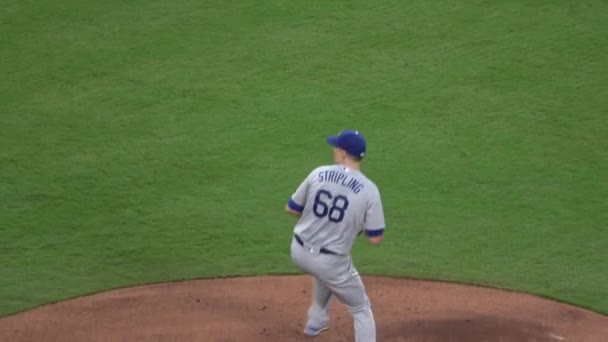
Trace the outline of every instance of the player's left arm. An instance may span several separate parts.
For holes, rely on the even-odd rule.
[[[370,199],[366,212],[364,226],[364,232],[369,242],[373,245],[379,245],[383,240],[384,233],[385,227],[385,222],[382,201],[378,190],[376,188],[376,191]]]
[[[301,217],[304,207],[306,203],[306,198],[309,184],[310,174],[298,187],[292,195],[288,201],[285,206],[285,211],[290,214],[297,217]]]

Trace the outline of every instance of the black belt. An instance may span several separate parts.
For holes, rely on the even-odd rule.
[[[320,253],[327,254],[336,255],[338,254],[330,250],[324,248],[320,248]],[[300,237],[296,234],[294,234],[295,240],[302,246],[304,246],[304,244]]]

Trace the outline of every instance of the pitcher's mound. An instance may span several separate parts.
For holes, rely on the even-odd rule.
[[[0,341],[6,341],[208,341],[312,341],[302,334],[306,312],[311,300],[311,278],[307,276],[266,276],[262,277],[204,280],[145,286],[116,290],[54,304],[0,319]],[[371,277],[364,277],[375,315],[379,341],[552,341],[608,341],[608,317],[533,296],[465,285]],[[315,337],[313,341],[353,341],[353,325],[351,317],[338,301],[333,300],[330,329]]]

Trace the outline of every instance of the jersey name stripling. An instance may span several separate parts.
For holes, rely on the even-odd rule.
[[[318,182],[330,182],[341,185],[349,189],[356,194],[357,194],[364,189],[364,184],[359,182],[355,177],[346,174],[342,172],[331,170],[327,170],[318,172]]]

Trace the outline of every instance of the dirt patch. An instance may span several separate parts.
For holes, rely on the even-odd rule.
[[[79,341],[310,341],[303,333],[306,312],[311,300],[311,278],[307,276],[260,277],[204,280],[144,286],[116,290],[57,303],[0,319],[0,341]],[[364,277],[376,319],[379,341],[490,341],[495,342],[518,341],[608,341],[608,317],[567,305],[528,295],[464,285],[372,277]],[[352,319],[340,302],[333,300],[330,329],[312,340],[317,341],[353,341]]]

